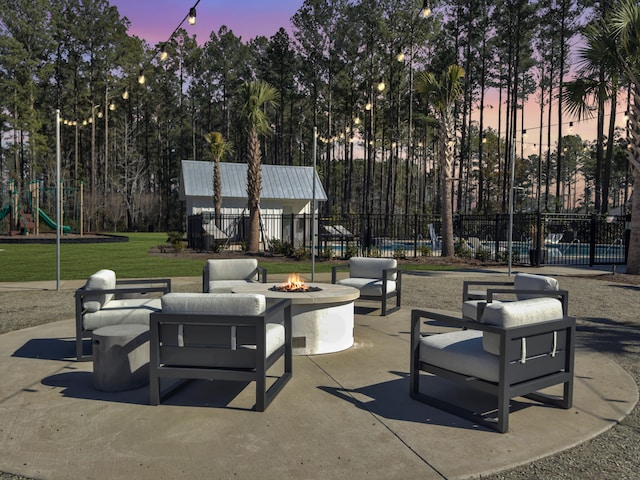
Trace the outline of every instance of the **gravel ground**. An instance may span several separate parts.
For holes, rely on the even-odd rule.
[[[559,276],[561,287],[569,291],[569,313],[578,319],[578,342],[595,349],[616,361],[640,384],[640,363],[637,358],[640,350],[640,277],[602,275],[597,277],[589,276]],[[640,470],[640,407],[636,406],[632,412],[618,424],[595,438],[562,453],[536,461],[518,468],[482,478],[506,480],[535,479],[638,479]],[[38,304],[43,308],[33,308],[34,291],[0,291],[0,333],[36,325],[74,317],[73,292],[69,291],[37,291]],[[486,280],[487,276],[471,272],[461,273],[426,273],[419,275],[404,275],[403,280],[403,305],[412,306],[459,310],[463,280]],[[200,279],[175,284],[173,291],[197,291],[201,288]],[[0,480],[20,480],[24,478],[0,472]],[[490,280],[508,280],[507,275],[492,275]],[[622,277],[627,283],[617,283]],[[442,292],[449,292],[443,297]]]

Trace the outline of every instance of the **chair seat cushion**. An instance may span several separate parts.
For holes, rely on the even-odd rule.
[[[209,289],[208,293],[230,293],[234,287],[241,286],[253,283],[257,283],[255,281],[239,280],[215,280],[209,282]]]
[[[146,299],[130,299],[112,300],[107,303],[99,310],[95,312],[88,312],[83,315],[83,325],[85,330],[94,330],[101,327],[113,325],[126,324],[138,324],[149,325],[150,314],[161,310],[161,298],[148,298]]]
[[[420,360],[424,362],[447,370],[497,383],[499,379],[499,358],[483,350],[483,336],[481,331],[467,330],[424,336],[420,341],[419,350]]]
[[[383,293],[383,283],[381,279],[369,278],[349,277],[344,279],[338,280],[336,284],[357,288],[360,292],[362,296],[372,296],[381,297]],[[396,291],[396,281],[387,281],[387,294]]]

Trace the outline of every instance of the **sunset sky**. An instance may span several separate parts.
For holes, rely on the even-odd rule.
[[[184,23],[183,27],[190,33],[195,34],[198,43],[203,44],[208,40],[212,31],[217,32],[224,24],[245,42],[259,35],[269,37],[273,36],[281,26],[291,31],[291,18],[303,4],[304,0],[201,0],[197,7],[197,23],[193,26]],[[144,39],[151,45],[166,41],[197,0],[111,0],[110,3],[118,8],[120,15],[128,18],[131,23],[129,33]],[[532,150],[537,137],[537,122],[538,116],[537,107],[534,102],[528,102],[525,111],[525,126],[531,134],[526,142]],[[567,125],[563,134],[568,134],[568,122],[574,120],[575,127],[573,133],[579,135],[585,140],[595,139],[595,121],[585,121],[579,122],[571,118],[564,118]],[[485,124],[497,130],[497,98],[493,107],[486,110]],[[623,122],[620,114],[619,125]],[[554,113],[555,120],[557,120],[557,113]],[[557,104],[553,107],[557,112]],[[478,112],[473,117],[477,119]]]
[[[201,0],[197,7],[197,24],[192,26],[186,23],[182,26],[190,33],[195,33],[199,44],[207,41],[212,31],[216,32],[224,24],[245,42],[259,35],[270,37],[274,35],[280,27],[290,29],[290,19],[303,4],[303,0]],[[196,1],[172,0],[111,0],[110,3],[118,8],[120,15],[128,18],[131,24],[129,33],[144,39],[151,45],[166,41],[173,31],[187,14]]]

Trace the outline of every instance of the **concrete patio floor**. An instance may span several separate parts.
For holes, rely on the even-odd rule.
[[[636,403],[639,394],[632,378],[619,366],[602,354],[579,345],[577,349],[574,407],[567,411],[516,399],[508,433],[498,434],[410,399],[408,380],[410,305],[387,317],[356,307],[355,347],[342,352],[324,355],[294,357],[294,376],[264,414],[253,412],[254,385],[214,382],[193,382],[157,407],[148,406],[148,388],[118,393],[101,393],[92,387],[92,363],[74,361],[74,320],[52,323],[0,335],[0,471],[49,480],[76,478],[226,478],[249,479],[261,478],[442,479],[472,478],[506,469],[561,451],[599,434],[627,415]],[[443,385],[443,395],[469,396],[469,392]],[[423,331],[438,330],[436,326],[426,326]]]

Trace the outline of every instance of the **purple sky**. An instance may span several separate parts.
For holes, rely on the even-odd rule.
[[[224,24],[245,42],[259,35],[270,37],[274,35],[281,26],[290,31],[291,24],[290,19],[303,4],[303,0],[201,0],[197,8],[197,24],[191,27],[186,21],[183,27],[191,34],[196,34],[198,43],[202,44],[208,40],[212,31],[216,32]],[[197,0],[111,0],[110,3],[118,8],[120,15],[128,18],[131,23],[129,33],[144,39],[151,45],[166,41]]]
[[[196,34],[197,42],[202,45],[208,40],[212,31],[217,32],[224,24],[245,42],[260,35],[270,37],[274,35],[280,27],[291,30],[291,18],[303,4],[304,0],[201,0],[197,7],[197,24],[191,27],[186,21],[182,26],[191,34]],[[110,3],[118,8],[120,15],[128,18],[130,22],[129,33],[144,39],[152,46],[167,40],[173,31],[187,14],[191,6],[195,4],[197,0],[110,0]],[[584,138],[594,138],[595,121],[584,121],[576,124],[578,133]],[[484,120],[490,125],[497,124],[497,119],[491,119],[492,114],[497,115],[497,109],[485,111],[489,116]],[[533,115],[536,107],[531,105],[526,115]],[[536,139],[529,142],[534,143]]]

